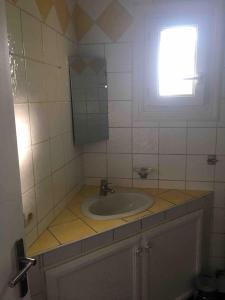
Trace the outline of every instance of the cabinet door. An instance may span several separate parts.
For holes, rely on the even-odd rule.
[[[141,265],[140,256],[138,255],[140,244],[140,238],[135,238],[124,241],[69,262],[46,271],[47,292],[48,300],[133,300],[140,300],[140,286],[139,281],[140,275],[139,273]]]
[[[143,285],[142,292],[144,300],[163,300],[186,299],[186,296],[190,293],[193,279],[199,271],[200,265],[201,232],[201,223],[202,215],[200,211],[175,220],[160,226],[148,232],[144,236],[144,242],[145,254],[143,260]]]

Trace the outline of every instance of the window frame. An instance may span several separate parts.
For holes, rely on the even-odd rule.
[[[197,25],[195,24],[181,24],[183,25],[164,26],[160,29],[159,36],[158,44],[157,65],[157,94],[158,98],[162,101],[168,101],[172,98],[181,100],[181,102],[186,98],[187,100],[191,99],[196,96],[196,90],[198,83],[201,78],[201,74],[200,76],[198,70],[198,55],[199,57],[198,40],[199,30]],[[160,86],[162,89],[162,83],[160,83],[160,66],[164,65],[160,61],[160,55],[162,51],[161,46],[161,39],[164,32],[165,35],[165,31],[168,31],[174,29],[181,29],[183,28],[185,29],[190,28],[194,29],[196,38],[195,43],[193,48],[194,52],[194,55],[192,60],[193,74],[190,74],[189,77],[183,78],[182,81],[185,81],[189,83],[191,87],[192,93],[184,94],[186,93],[167,94],[161,95],[160,92]],[[171,70],[174,66],[169,66],[172,68],[168,71],[167,69],[168,76],[168,73],[170,77]],[[167,61],[169,58],[171,57],[167,57]],[[164,49],[163,53],[166,50]],[[183,60],[185,59],[183,56]]]
[[[134,46],[134,78],[133,82],[134,88],[134,112],[135,120],[139,121],[162,120],[216,120],[218,112],[218,100],[220,96],[221,76],[222,40],[223,35],[224,5],[223,0],[214,0],[212,5],[211,0],[192,0],[188,1],[182,0],[178,2],[175,0],[171,0],[165,3],[156,3],[149,5],[142,5],[137,11],[138,16],[142,19],[139,24],[139,29],[136,33],[136,40]],[[176,12],[180,10],[186,11],[187,9],[192,10],[201,14],[208,13],[211,21],[207,26],[211,28],[210,36],[207,36],[209,47],[209,53],[215,59],[205,62],[207,68],[205,78],[205,88],[203,92],[202,100],[198,99],[194,99],[194,101],[183,101],[181,104],[178,99],[170,99],[169,105],[165,105],[165,101],[160,101],[155,96],[149,99],[147,78],[148,78],[146,58],[147,49],[152,46],[149,40],[154,42],[159,35],[156,31],[152,30],[156,36],[152,39],[149,39],[149,24],[154,27],[154,22],[157,22],[157,17],[151,18],[151,16],[155,16],[160,11],[162,16],[169,11]],[[151,55],[153,61],[157,62],[157,51]],[[144,34],[140,29],[145,28]],[[186,24],[182,21],[181,25]],[[156,23],[155,28],[159,25]],[[212,44],[215,48],[210,47]],[[187,23],[193,25],[193,20],[192,23]],[[204,41],[203,46],[207,41]],[[162,27],[160,22],[160,29]]]

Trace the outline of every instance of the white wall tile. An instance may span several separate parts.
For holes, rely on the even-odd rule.
[[[158,189],[158,180],[148,180],[138,179],[134,179],[133,182],[133,187],[138,188],[154,188]]]
[[[14,103],[23,103],[27,102],[26,82],[25,59],[15,56],[10,56],[10,66],[11,80]]]
[[[216,163],[215,172],[215,181],[221,181],[225,182],[225,156],[217,156],[218,162]]]
[[[159,188],[166,189],[179,189],[184,190],[185,188],[185,181],[181,181],[167,180],[159,180]]]
[[[131,128],[110,128],[109,131],[109,139],[107,143],[107,148],[109,153],[131,153],[131,147],[132,141]]]
[[[171,180],[183,180],[185,179],[185,175],[186,157],[183,155],[159,155],[159,179],[162,180],[166,180],[164,179]]]
[[[10,53],[14,53],[22,55],[23,53],[22,35],[21,26],[20,10],[16,6],[11,4],[7,1],[6,3],[7,23],[8,36],[9,44],[9,49]]]
[[[210,257],[210,271],[214,273],[218,271],[219,270],[223,270],[225,267],[225,258],[214,257]]]
[[[211,248],[211,256],[216,257],[224,257],[225,243],[225,234],[214,234],[212,235]]]
[[[95,0],[95,5],[92,5],[92,1],[90,0],[78,0],[79,5],[80,5],[89,16],[94,20],[95,20],[103,13],[106,8],[110,3],[110,0]]]
[[[57,77],[58,75],[57,82],[57,92],[58,94],[57,99],[59,99],[59,101],[70,101],[71,98],[70,95],[69,71],[67,66],[63,66],[65,67],[59,68],[57,70]]]
[[[186,128],[160,128],[159,131],[159,153],[162,154],[185,154],[186,152]]]
[[[80,44],[77,49],[77,53],[85,56],[89,56],[90,54],[95,57],[100,57],[104,58],[105,54],[105,46],[101,44],[96,44],[84,45]]]
[[[97,44],[102,43],[100,44],[106,43],[110,43],[111,41],[107,34],[105,34],[103,30],[96,24],[94,22],[94,24],[90,29],[84,36],[80,41],[83,44]]]
[[[40,14],[40,12],[37,6],[36,1],[19,0],[19,4],[18,2],[20,8],[25,11],[29,13],[28,14],[33,16],[40,20],[42,20],[42,18]]]
[[[216,153],[219,155],[225,155],[225,128],[218,128],[217,131],[217,138]]]
[[[41,102],[46,100],[46,94],[45,85],[46,77],[45,70],[45,66],[44,64],[29,60],[26,60],[26,66],[27,74],[26,83],[27,91],[27,95],[29,102]]]
[[[134,128],[133,131],[133,152],[136,153],[146,153],[151,154],[158,153],[158,129],[156,128]]]
[[[63,108],[64,108],[64,104],[62,103],[49,103],[48,106],[48,112],[49,124],[49,128],[50,136],[53,137],[58,135],[64,132],[65,126],[65,115],[62,114]]]
[[[33,58],[38,60],[42,60],[43,59],[42,38],[42,32],[41,23],[31,16],[23,12],[21,13],[22,19],[22,28],[24,47],[25,55],[28,57]]]
[[[215,183],[215,187],[214,202],[214,206],[217,207],[221,207],[225,208],[225,183]]]
[[[64,119],[64,126],[63,130],[66,132],[70,131],[71,132],[73,131],[72,122],[72,116],[71,103],[63,103],[62,108],[62,112]]]
[[[66,44],[68,40],[63,36],[57,33],[56,36],[57,48],[58,56],[57,60],[60,67],[61,65],[61,67],[65,65],[66,63],[67,65],[67,57],[68,57],[67,53]]]
[[[61,169],[55,172],[52,177],[53,189],[53,193],[54,205],[58,204],[59,202],[63,200],[66,194],[66,179],[65,168],[61,168]]]
[[[54,215],[54,211],[55,210],[51,209],[48,214],[44,217],[43,218],[40,222],[39,220],[38,227],[38,235],[40,235],[48,226],[53,220],[55,216]]]
[[[193,190],[200,190],[209,191],[213,191],[214,188],[213,183],[214,182],[208,182],[192,181],[186,181],[186,189]]]
[[[86,153],[85,155],[84,153],[84,173],[86,177],[106,177],[106,155],[104,154],[90,154]]]
[[[60,136],[55,137],[50,140],[50,145],[51,163],[51,167],[53,172],[55,171],[64,165],[65,163],[64,145],[63,140],[63,135],[58,135]]]
[[[214,208],[213,217],[213,232],[215,233],[219,233],[224,234],[225,232],[225,209],[221,208]]]
[[[68,163],[65,168],[66,176],[66,191],[67,193],[71,192],[78,183],[78,179],[76,175],[77,172],[76,171],[74,161],[76,160],[73,160]]]
[[[112,187],[132,187],[132,179],[118,178],[108,178],[110,183],[114,186]],[[118,190],[116,189],[115,189],[116,191]]]
[[[28,104],[15,104],[14,107],[15,114],[16,128],[17,138],[17,142],[19,154],[20,157],[20,153],[24,151],[22,150],[26,147],[30,146],[31,144],[30,128],[29,111]]]
[[[44,77],[44,87],[45,97],[48,102],[54,102],[60,100],[58,93],[58,68],[54,66],[45,64],[44,68],[45,72]]]
[[[74,146],[73,135],[70,131],[69,133],[65,133],[63,136],[64,149],[65,155],[65,161],[66,163],[73,159],[75,156],[79,155],[80,151],[78,146]]]
[[[106,141],[102,141],[100,142],[89,144],[84,145],[84,152],[87,153],[105,153],[106,151]]]
[[[215,152],[216,138],[216,128],[188,128],[188,138],[187,145],[188,153],[191,154],[214,154]]]
[[[131,126],[132,108],[132,103],[129,101],[109,101],[108,105],[109,119],[109,126],[112,127],[129,127]]]
[[[131,74],[129,73],[108,73],[108,99],[111,100],[130,100],[132,99],[131,94]]]
[[[133,168],[140,168],[144,167],[151,168],[154,169],[149,173],[148,178],[149,179],[158,179],[158,155],[142,154],[134,154],[133,157]],[[133,170],[133,177],[137,179],[140,179],[140,177],[137,172]]]
[[[25,233],[27,234],[32,231],[35,226],[37,226],[37,222],[36,205],[35,192],[33,188],[32,189],[26,192],[22,195],[23,213],[25,221]],[[32,215],[32,217],[29,221],[28,217],[31,213]]]
[[[131,46],[130,44],[122,43],[117,43],[113,44],[110,44],[106,45],[105,52],[107,64],[107,71],[110,72],[130,72],[131,70]]]
[[[45,25],[42,25],[43,41],[43,48],[44,58],[45,62],[50,63],[54,65],[58,65],[58,60],[57,43],[57,39],[55,30],[53,30]]]
[[[35,191],[36,189],[37,208],[37,213],[38,221],[41,221],[53,208],[53,196],[52,185],[52,181],[51,177],[49,177],[43,181],[38,185],[36,186]]]
[[[49,137],[48,115],[48,108],[46,104],[38,103],[37,103],[30,104],[30,115],[31,131],[32,143],[34,144],[47,140]]]
[[[33,151],[34,169],[35,181],[38,182],[50,175],[51,171],[50,154],[50,146],[48,140],[47,142],[41,143],[34,146],[33,147]]]
[[[131,178],[132,176],[132,156],[128,154],[108,154],[108,176],[114,178],[112,177],[123,178]]]
[[[192,155],[194,156],[188,156],[187,159],[187,180],[192,181],[213,181],[214,177],[214,171],[215,167],[212,165],[208,165],[207,162],[207,156],[198,156]]]
[[[55,29],[57,32],[62,33],[62,29],[61,25],[59,21],[58,15],[56,11],[55,6],[53,5],[47,17],[45,23],[46,21],[46,24]]]
[[[29,148],[23,148],[21,152],[19,154],[19,161],[20,173],[21,187],[22,193],[23,193],[33,187],[34,183],[34,172],[33,167],[32,152],[31,148],[27,147]]]

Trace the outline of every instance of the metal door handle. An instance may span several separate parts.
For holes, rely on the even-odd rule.
[[[26,257],[24,247],[23,239],[22,239],[15,241],[15,251],[17,262],[18,273],[15,277],[11,279],[8,285],[10,288],[14,288],[17,284],[19,284],[20,296],[21,298],[25,297],[28,291],[27,273],[30,268],[36,264],[36,259],[32,258]]]
[[[17,284],[24,276],[32,266],[36,265],[36,259],[27,257],[20,259],[21,264],[22,263],[24,263],[26,264],[24,268],[21,270],[19,272],[11,281],[10,279],[9,286],[10,288],[14,288]]]

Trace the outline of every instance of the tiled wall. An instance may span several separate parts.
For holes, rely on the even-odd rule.
[[[76,23],[76,29],[79,33],[79,51],[83,52],[104,53],[107,60],[108,78],[110,137],[108,141],[90,145],[85,147],[84,162],[85,181],[89,184],[98,184],[101,178],[108,177],[111,183],[127,186],[190,189],[215,190],[214,223],[212,236],[213,244],[211,255],[213,266],[225,266],[225,94],[221,102],[221,107],[218,122],[183,122],[163,121],[153,122],[153,127],[145,124],[137,124],[133,119],[133,94],[132,87],[133,65],[135,58],[132,54],[134,32],[139,21],[135,13],[137,5],[132,6],[132,1],[118,0],[111,1],[107,0],[96,0],[92,6],[89,0],[78,1],[80,18]],[[132,168],[141,166],[153,167],[154,171],[147,180],[140,180]],[[216,166],[207,165],[207,154],[217,154],[218,162]]]
[[[76,43],[74,27],[74,13],[75,5],[74,1],[52,0],[14,0],[7,3],[9,45],[12,81],[15,109],[19,154],[22,193],[24,212],[26,216],[32,211],[33,216],[26,226],[26,242],[28,247],[61,210],[72,193],[79,189],[82,179],[82,162],[81,149],[73,147],[71,110],[67,60],[68,56],[74,54]]]

